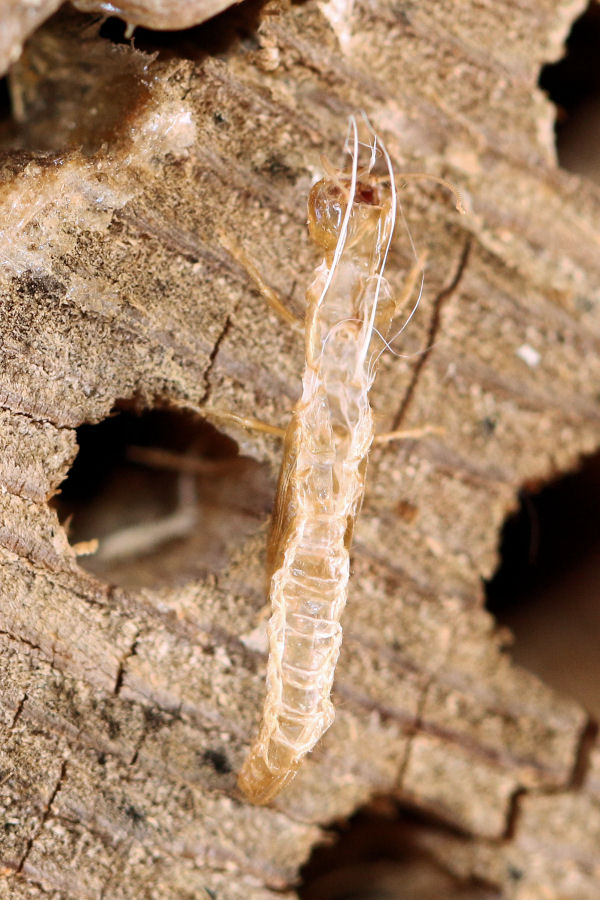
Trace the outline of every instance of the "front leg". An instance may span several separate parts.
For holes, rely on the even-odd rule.
[[[238,241],[230,234],[220,231],[218,235],[220,243],[247,272],[266,301],[273,311],[289,325],[296,330],[303,330],[303,322],[289,310],[276,292],[266,283],[257,266]]]

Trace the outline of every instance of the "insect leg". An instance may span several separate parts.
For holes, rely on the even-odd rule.
[[[201,413],[207,417],[223,421],[230,421],[250,431],[256,431],[272,435],[281,438],[285,437],[286,429],[266,423],[256,418],[241,416],[231,412],[215,408],[207,407],[202,407]]]
[[[271,309],[287,323],[298,329],[303,329],[303,322],[288,309],[275,291],[265,281],[256,265],[238,241],[230,234],[220,231],[218,236],[221,244],[248,273]]]
[[[418,439],[431,434],[444,434],[446,430],[442,427],[433,425],[425,425],[421,427],[410,429],[401,429],[388,432],[384,432],[374,437],[374,444],[386,444],[398,440],[405,440]]]
[[[416,173],[399,173],[398,177],[401,182],[405,182],[409,180],[429,180],[441,185],[451,192],[454,198],[457,212],[463,215],[466,214],[466,209],[461,195],[457,188],[450,182],[438,176],[428,173],[414,172]]]
[[[417,281],[424,271],[427,257],[426,250],[416,259],[406,279],[404,287],[395,304],[394,317],[398,315],[400,311],[408,302],[415,288]]]

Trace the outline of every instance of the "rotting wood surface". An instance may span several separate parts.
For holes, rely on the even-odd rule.
[[[531,1],[520,4],[356,4],[350,33],[333,2],[243,7],[191,34],[175,36],[158,56],[100,38],[95,20],[64,12],[37,32],[11,78],[21,121],[17,131],[4,124],[0,182],[2,234],[2,356],[0,368],[1,750],[0,897],[151,898],[292,896],[297,872],[329,822],[348,816],[375,794],[386,794],[449,822],[453,831],[415,827],[415,839],[455,872],[483,877],[517,900],[597,898],[600,881],[600,754],[585,712],[514,666],[482,602],[481,580],[494,571],[499,530],[522,485],[552,478],[598,446],[600,433],[598,326],[600,200],[597,189],[557,169],[552,152],[552,109],[535,87],[540,65],[559,56],[574,5]],[[445,434],[374,450],[353,553],[353,576],[335,692],[337,721],[274,808],[252,808],[236,792],[235,779],[262,706],[265,660],[260,643],[268,502],[228,521],[230,499],[214,504],[227,537],[200,564],[197,536],[146,558],[123,560],[93,574],[79,563],[51,499],[77,454],[75,427],[104,420],[115,406],[193,411],[209,404],[283,425],[299,389],[303,342],[268,312],[247,276],[220,245],[217,229],[233,231],[297,312],[315,262],[305,231],[305,201],[322,152],[337,162],[348,113],[365,108],[401,168],[444,175],[463,190],[471,211],[460,219],[443,191],[426,183],[405,189],[402,200],[416,245],[430,254],[421,311],[402,338],[402,358],[387,357],[372,396],[381,428],[436,423]],[[252,494],[254,477],[271,497],[281,451],[276,442],[221,426],[257,464],[238,490]],[[411,255],[400,240],[389,267],[398,287]]]

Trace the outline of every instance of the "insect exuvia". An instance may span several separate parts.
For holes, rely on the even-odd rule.
[[[396,223],[397,203],[393,169],[388,151],[364,119],[369,135],[369,155],[365,165],[358,163],[361,151],[357,121],[352,116],[345,148],[352,163],[346,171],[326,167],[326,176],[311,188],[308,203],[308,222],[311,238],[325,255],[308,290],[305,329],[306,361],[301,394],[287,429],[268,552],[269,591],[272,610],[269,626],[269,651],[266,698],[260,729],[239,776],[239,785],[253,803],[267,803],[293,778],[301,761],[332,723],[334,716],[330,695],[342,634],[340,619],[346,603],[349,574],[349,552],[355,520],[362,502],[368,454],[374,438],[373,414],[369,402],[369,391],[398,306],[383,275]],[[373,169],[380,154],[388,170],[385,177],[374,174]],[[414,287],[416,269],[403,299]]]

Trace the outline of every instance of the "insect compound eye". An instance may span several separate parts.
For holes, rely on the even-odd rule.
[[[311,190],[308,201],[308,224],[311,237],[315,243],[325,251],[334,250],[339,238],[346,210],[346,205],[351,183],[341,185],[324,178],[315,184]],[[346,243],[351,244],[361,239],[365,228],[377,218],[381,208],[378,188],[368,183],[360,181],[356,184]]]
[[[368,205],[369,206],[377,206],[379,203],[378,193],[373,185],[361,182],[359,182],[356,189],[355,202]]]
[[[310,192],[308,200],[308,220],[309,232],[313,241],[324,250],[332,250],[336,246],[339,236],[345,212],[345,203],[341,189],[325,178],[314,185]]]

